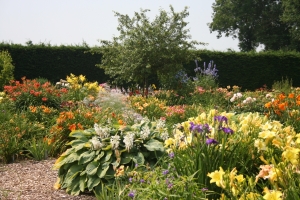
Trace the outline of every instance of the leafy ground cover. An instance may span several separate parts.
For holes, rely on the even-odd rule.
[[[300,88],[294,87],[287,81],[275,82],[272,88],[263,87],[254,91],[243,91],[237,86],[218,87],[215,68],[211,68],[211,72],[200,70],[194,79],[186,79],[184,74],[180,73],[179,78],[180,87],[175,90],[168,90],[149,88],[148,96],[143,96],[141,91],[127,93],[104,84],[88,82],[83,75],[77,76],[72,74],[66,78],[69,85],[63,86],[56,86],[43,79],[28,80],[24,77],[21,82],[11,81],[1,94],[0,113],[0,158],[2,163],[10,163],[27,158],[38,161],[52,157],[56,159],[52,169],[58,171],[56,183],[52,182],[55,189],[62,189],[74,196],[88,192],[93,193],[96,199],[298,199],[300,195],[299,186],[300,116],[299,110],[300,102]]]

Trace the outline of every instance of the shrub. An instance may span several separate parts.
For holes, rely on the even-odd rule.
[[[4,85],[8,84],[10,80],[13,80],[14,78],[13,74],[14,70],[14,66],[12,64],[12,59],[8,51],[0,51],[0,88],[3,89]]]

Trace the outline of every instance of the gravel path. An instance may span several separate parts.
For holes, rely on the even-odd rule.
[[[84,194],[77,196],[72,196],[68,194],[63,190],[54,190],[53,186],[56,181],[57,175],[57,171],[52,169],[55,159],[52,158],[47,160],[41,161],[26,160],[10,164],[0,164],[0,200],[97,200],[92,194]]]

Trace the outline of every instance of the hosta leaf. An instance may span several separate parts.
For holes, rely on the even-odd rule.
[[[87,186],[88,190],[90,191],[100,183],[101,179],[97,176],[90,176],[88,177]]]
[[[93,134],[94,133],[84,130],[76,130],[72,131],[69,135],[71,137],[79,138],[86,137],[88,138],[92,136]]]
[[[70,194],[74,196],[76,196],[80,194],[80,190],[79,183],[78,183],[73,187],[72,188]]]
[[[85,148],[85,143],[80,143],[82,144],[79,144],[74,147],[75,151],[76,152],[77,152],[82,149]]]
[[[86,175],[86,171],[85,170],[81,172],[80,175],[81,176],[82,176]]]
[[[79,185],[80,191],[83,192],[84,192],[84,191],[86,187],[86,183],[87,185],[86,180],[86,175],[82,176],[80,176]]]
[[[111,162],[112,166],[116,168],[120,165],[120,161],[116,159],[113,159],[115,160]]]
[[[137,155],[133,157],[133,160],[136,164],[140,165],[144,164],[145,160],[143,154],[140,152],[139,151]]]
[[[69,186],[68,189],[69,187],[69,192],[70,194],[76,196],[74,195],[79,195],[80,191],[79,184],[80,178],[78,175],[72,182]]]
[[[103,185],[103,183],[101,184],[99,184],[95,187],[94,187],[93,191],[96,197],[96,199],[100,199],[101,197]]]
[[[125,155],[122,154],[122,155],[121,159],[120,164],[128,164],[132,159],[132,155],[129,154]]]
[[[74,148],[70,148],[68,149],[63,153],[62,153],[60,157],[64,157],[74,152],[76,150]]]
[[[65,178],[64,182],[68,185],[74,184],[73,183],[74,179],[78,177],[79,177],[79,175],[83,169],[83,166],[81,165],[72,165],[68,171],[65,177]]]
[[[65,145],[70,145],[74,147],[75,146],[79,144],[85,143],[89,141],[87,138],[83,137],[78,139],[73,140]]]
[[[60,168],[64,163],[65,165],[65,160],[66,156],[60,156],[55,162],[55,163],[52,169],[55,170],[61,169]]]
[[[86,142],[84,145],[84,147],[89,148],[91,148],[92,144],[91,146],[91,142]]]
[[[112,150],[108,150],[110,151],[106,151],[106,156],[104,160],[104,162],[106,162],[110,159],[112,154]]]
[[[105,155],[104,151],[101,151],[100,154],[99,153],[95,159],[93,160],[98,161],[104,156],[104,153]]]
[[[94,159],[95,155],[95,151],[89,151],[82,153],[79,158],[78,163],[79,164],[83,164],[88,162]]]
[[[165,151],[164,147],[162,142],[159,141],[154,139],[150,139],[145,145],[144,143],[144,147],[145,147],[150,151],[163,151],[161,152]]]
[[[107,171],[105,176],[103,177],[107,180],[115,178],[115,176],[114,178],[115,172],[112,167],[109,167]]]
[[[100,165],[100,163],[96,161],[92,161],[94,162],[90,162],[87,166],[86,169],[86,173],[91,176],[92,175],[96,174],[98,166]]]
[[[65,158],[64,160],[64,164],[66,164],[74,162],[78,160],[79,159],[79,155],[75,152],[73,153],[72,153]]]
[[[99,178],[103,178],[106,174],[106,173],[109,168],[109,163],[105,163],[101,166],[101,170],[99,166],[97,173],[97,174]]]

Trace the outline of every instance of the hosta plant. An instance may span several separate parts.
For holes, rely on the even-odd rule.
[[[60,156],[53,167],[58,170],[58,179],[55,185],[56,188],[66,189],[67,192],[72,195],[77,195],[81,192],[88,191],[92,191],[97,192],[101,191],[102,184],[109,184],[114,182],[115,178],[123,174],[125,167],[128,171],[136,165],[144,165],[149,164],[150,166],[156,163],[157,159],[165,153],[164,140],[167,139],[168,135],[164,120],[160,120],[152,122],[146,118],[139,123],[131,126],[127,126],[108,123],[105,125],[94,124],[94,128],[83,130],[75,130],[70,133],[70,137],[75,139],[68,143],[71,147]]]

